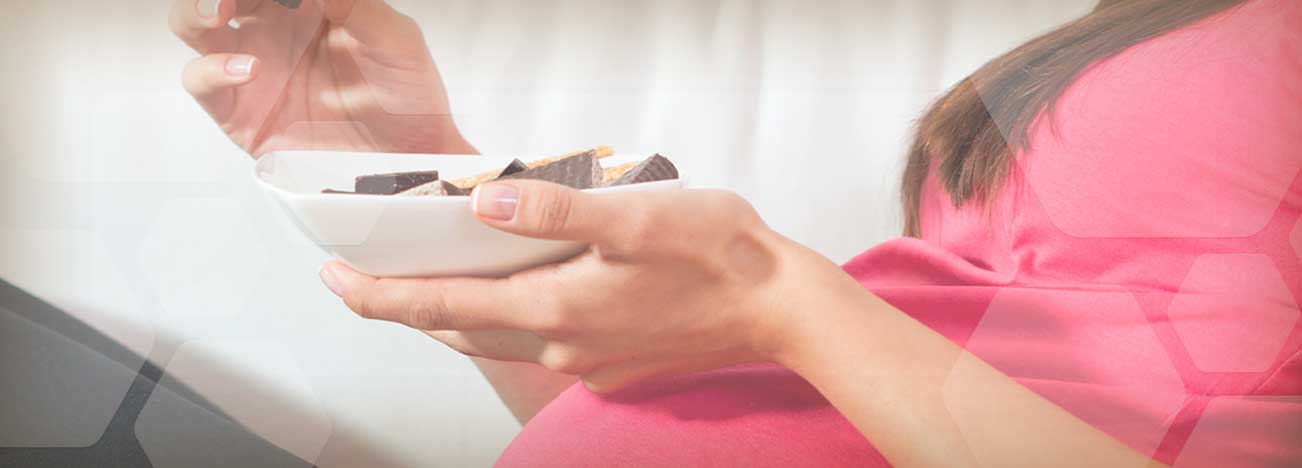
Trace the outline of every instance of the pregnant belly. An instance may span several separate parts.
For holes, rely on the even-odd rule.
[[[569,389],[534,418],[515,439],[497,462],[497,468],[596,467],[684,467],[688,466],[733,467],[884,467],[889,465],[862,435],[808,383],[788,370],[773,365],[753,365],[646,382],[611,395],[595,395],[579,384]]]

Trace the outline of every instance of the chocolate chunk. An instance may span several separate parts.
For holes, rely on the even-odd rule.
[[[414,172],[391,173],[360,176],[355,178],[355,191],[359,193],[383,195],[392,195],[426,183],[438,180],[438,171],[418,171]]]
[[[525,179],[546,181],[568,186],[577,189],[588,189],[596,186],[603,180],[603,172],[595,152],[588,152],[579,155],[552,162],[533,168],[499,178],[499,180],[514,180]]]
[[[659,154],[655,154],[631,169],[618,179],[609,185],[613,186],[626,185],[640,183],[677,179],[679,175],[677,170],[673,163],[663,156]]]
[[[452,196],[465,196],[469,195],[469,191],[456,186],[446,181],[439,181],[435,195]]]
[[[444,180],[440,180],[418,186],[406,191],[399,193],[403,196],[464,196],[469,195],[469,191],[456,186],[449,182]]]
[[[274,0],[279,4],[287,8],[294,9],[298,8],[301,4],[301,0]]]
[[[518,173],[529,169],[528,165],[519,159],[514,159],[497,177],[499,178]]]

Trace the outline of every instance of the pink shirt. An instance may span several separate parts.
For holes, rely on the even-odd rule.
[[[1302,0],[1254,0],[1229,11],[1139,45],[1089,68],[1061,97],[1053,127],[1043,120],[1032,130],[1032,149],[1018,156],[1018,165],[1001,196],[985,211],[975,206],[955,209],[932,180],[924,191],[921,239],[897,239],[872,248],[843,266],[863,285],[1046,398],[1139,451],[1176,466],[1296,466],[1302,463],[1302,330],[1298,323],[1302,280]],[[787,370],[765,364],[649,381],[612,396],[593,395],[580,385],[566,391],[525,427],[498,461],[498,467],[859,467],[888,466],[870,444],[806,382]]]

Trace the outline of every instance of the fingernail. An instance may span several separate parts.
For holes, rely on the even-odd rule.
[[[199,0],[197,4],[197,10],[200,17],[205,18],[211,18],[217,16],[220,8],[221,0]]]
[[[237,77],[246,77],[250,75],[256,60],[253,56],[239,55],[228,59],[225,67],[228,74]]]
[[[342,297],[344,293],[343,283],[339,281],[338,277],[331,267],[328,265],[322,268],[319,273],[320,278],[328,289],[337,296]]]
[[[486,218],[505,221],[513,219],[518,205],[519,197],[519,190],[512,185],[498,183],[482,185],[476,188],[472,202],[476,214]]]

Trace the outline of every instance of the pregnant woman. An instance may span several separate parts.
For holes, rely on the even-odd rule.
[[[1091,13],[996,58],[940,97],[920,119],[901,184],[907,232],[839,266],[769,229],[743,198],[720,191],[592,195],[537,181],[498,182],[478,187],[472,204],[479,221],[527,237],[589,241],[592,249],[575,259],[502,278],[385,279],[365,276],[333,262],[320,271],[326,286],[363,317],[401,322],[473,357],[525,427],[497,463],[503,467],[854,466],[1298,466],[1302,458],[1302,335],[1297,324],[1302,272],[1302,3],[1295,0],[1103,0]],[[438,73],[416,24],[379,0],[305,2],[297,11],[255,0],[178,0],[170,20],[175,33],[203,55],[184,69],[184,85],[232,138],[255,156],[276,148],[315,148],[472,154],[449,115]]]

